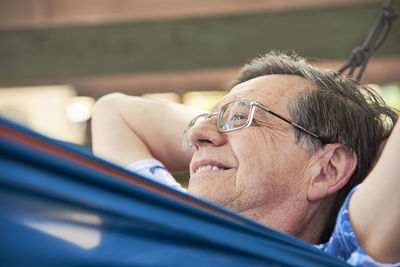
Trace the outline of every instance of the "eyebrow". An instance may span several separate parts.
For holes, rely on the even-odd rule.
[[[243,98],[244,97],[236,97],[232,99],[231,99],[225,103],[221,105],[221,103],[219,102],[215,104],[211,110],[212,113],[219,111],[220,108],[224,105],[233,101]]]
[[[220,109],[218,104],[215,104],[211,110],[211,114],[212,113],[216,112]]]

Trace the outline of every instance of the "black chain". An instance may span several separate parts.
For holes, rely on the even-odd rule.
[[[341,74],[345,71],[350,68],[348,75],[348,77],[352,77],[356,68],[361,66],[358,74],[356,80],[360,81],[369,60],[372,55],[381,45],[387,37],[392,25],[392,21],[398,16],[398,12],[391,6],[394,0],[390,0],[383,5],[382,12],[378,20],[374,26],[371,30],[366,40],[362,46],[358,46],[353,50],[348,63],[343,66],[338,72]]]

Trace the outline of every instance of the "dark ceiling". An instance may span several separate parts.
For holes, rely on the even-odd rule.
[[[165,0],[117,1],[54,1],[23,1],[1,0],[0,5],[0,87],[12,86],[67,83],[75,86],[81,94],[97,97],[114,90],[136,95],[145,92],[174,91],[180,93],[191,90],[202,90],[219,89],[234,76],[240,65],[258,54],[274,49],[295,51],[308,58],[321,60],[320,64],[334,68],[340,67],[356,46],[362,44],[380,14],[383,1],[304,1],[236,1],[232,0],[216,1]],[[390,35],[369,64],[365,77],[369,82],[382,83],[400,81],[400,18],[394,22]],[[395,1],[395,9],[400,10],[400,1]]]

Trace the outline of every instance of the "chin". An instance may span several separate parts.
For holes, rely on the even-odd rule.
[[[215,198],[212,193],[211,195],[209,190],[205,190],[204,188],[200,188],[192,186],[192,187],[189,185],[187,193],[198,198],[209,201],[215,203],[217,203],[218,202],[216,198]]]
[[[188,190],[188,193],[196,197],[219,206],[226,208],[228,208],[227,206],[226,199],[221,199],[221,197],[219,196],[210,195],[209,193],[201,192],[189,192]]]
[[[188,193],[193,196],[204,199],[207,199],[207,195],[205,190],[200,189],[193,186],[192,187],[189,185],[187,192]]]

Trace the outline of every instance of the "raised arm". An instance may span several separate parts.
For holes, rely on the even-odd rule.
[[[360,244],[371,257],[378,261],[385,263],[394,263],[400,261],[400,164],[400,123],[397,123],[375,167],[350,200],[349,207],[350,219]]]
[[[94,154],[109,160],[122,166],[126,166],[138,160],[149,158],[154,158],[159,160],[171,171],[183,171],[187,170],[192,153],[190,150],[186,151],[182,151],[182,142],[183,132],[187,124],[191,119],[202,111],[182,105],[146,99],[144,98],[124,95],[119,93],[114,93],[105,96],[98,100],[95,106],[94,113],[92,120],[92,141]]]

